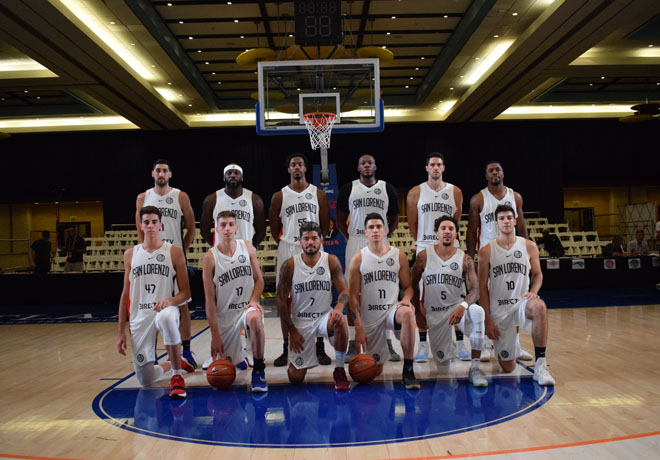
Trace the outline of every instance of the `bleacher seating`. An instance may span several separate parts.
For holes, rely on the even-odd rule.
[[[132,247],[138,243],[137,230],[113,230],[105,232],[104,236],[87,238],[87,252],[84,256],[85,271],[123,271],[123,254],[125,250]],[[542,247],[542,232],[546,229],[558,235],[566,251],[565,257],[596,257],[602,255],[602,248],[611,241],[600,241],[597,232],[570,232],[568,224],[550,224],[546,217],[526,218],[526,224],[531,238],[538,242],[541,257],[548,257],[548,253]],[[257,247],[257,257],[266,282],[275,282],[277,244],[270,234],[268,225],[265,240]],[[411,260],[414,253],[414,241],[410,234],[409,228],[404,216],[402,216],[396,229],[389,240],[391,244],[405,252]],[[188,265],[196,269],[202,269],[202,259],[209,247],[197,228],[195,237],[188,250],[187,257]],[[462,250],[466,249],[467,220],[463,219],[460,223],[459,232],[459,240]],[[57,254],[52,271],[58,272],[64,270],[65,257]]]

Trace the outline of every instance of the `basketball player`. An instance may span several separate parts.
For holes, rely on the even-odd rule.
[[[366,216],[364,223],[369,245],[355,254],[349,263],[350,291],[350,301],[355,323],[355,342],[357,351],[372,354],[379,367],[379,375],[383,371],[383,358],[388,351],[386,330],[394,330],[400,340],[404,355],[402,378],[405,389],[419,389],[420,385],[414,374],[413,366],[415,315],[411,300],[413,293],[411,285],[409,264],[405,254],[401,251],[385,242],[386,235],[384,217],[378,213],[371,213]],[[403,289],[403,299],[398,302],[400,282]]]
[[[219,211],[230,210],[237,214],[237,232],[236,239],[251,241],[256,249],[264,239],[266,232],[266,224],[263,200],[260,196],[247,189],[243,189],[243,169],[237,163],[230,163],[224,168],[223,175],[225,187],[209,195],[204,199],[200,224],[200,231],[206,242],[212,247],[219,241],[219,235],[214,231]],[[250,341],[245,341],[248,354],[248,362],[251,367],[253,362]],[[206,369],[213,359],[211,354],[210,361],[203,363],[202,368]]]
[[[123,288],[120,300],[118,314],[117,349],[120,354],[126,355],[127,340],[125,330],[128,314],[131,342],[132,362],[138,382],[143,386],[148,386],[160,379],[171,366],[172,374],[169,387],[171,399],[182,399],[186,397],[185,382],[182,376],[184,370],[194,373],[194,367],[181,357],[181,337],[179,331],[180,307],[190,295],[190,290],[185,259],[181,249],[161,239],[161,211],[153,206],[145,206],[138,211],[143,242],[125,251],[124,258],[125,271]],[[156,358],[155,348],[157,331],[161,333],[170,361],[162,364],[155,364]]]
[[[411,189],[408,193],[406,201],[406,211],[409,228],[416,245],[416,254],[437,243],[437,237],[434,230],[434,223],[437,218],[446,215],[454,217],[455,221],[460,222],[463,202],[463,196],[460,188],[443,180],[443,174],[445,170],[444,154],[437,152],[431,152],[426,159],[427,181]],[[420,342],[418,352],[415,358],[415,362],[428,362],[429,346],[427,340],[427,331],[420,327],[419,332]],[[420,318],[420,310],[416,310],[417,323],[423,322]],[[457,337],[462,341],[462,333],[457,329]]]
[[[288,332],[291,351],[289,358],[288,376],[291,383],[298,384],[302,383],[308,369],[317,365],[318,360],[313,338],[324,335],[332,344],[336,351],[336,360],[333,375],[336,390],[348,390],[349,386],[344,367],[344,363],[348,339],[348,332],[343,310],[348,304],[348,291],[340,263],[337,257],[320,251],[322,244],[322,230],[316,222],[304,222],[299,229],[300,244],[303,252],[290,258],[283,263],[280,270],[280,279],[277,290],[277,304],[282,323]],[[338,292],[338,301],[335,308],[331,308],[332,300],[332,282]],[[290,312],[288,301],[291,296]]]
[[[480,303],[485,312],[485,332],[494,342],[494,347],[500,365],[505,372],[510,373],[515,369],[517,353],[516,338],[516,325],[524,332],[531,333],[535,349],[536,358],[534,379],[540,385],[554,385],[555,381],[548,369],[545,358],[548,329],[546,304],[538,295],[543,279],[540,265],[538,248],[535,243],[515,234],[516,220],[514,207],[507,205],[498,205],[493,213],[498,232],[498,237],[479,250],[478,263]],[[531,287],[529,276],[531,271]]]
[[[280,268],[284,262],[295,255],[302,253],[302,248],[299,241],[299,227],[306,222],[314,222],[320,225],[323,235],[328,233],[330,219],[328,201],[324,191],[307,182],[305,175],[308,163],[307,159],[304,155],[296,153],[288,156],[286,162],[290,180],[289,184],[273,194],[269,214],[271,233],[272,237],[278,242],[278,251],[276,265],[276,283],[279,284],[280,274]],[[282,322],[282,330],[284,341],[282,354],[274,361],[274,365],[279,367],[287,365],[289,344],[287,334]],[[332,361],[324,352],[323,340],[320,336],[317,342],[317,356],[321,365],[329,365]]]
[[[513,207],[516,220],[516,232],[518,236],[529,239],[523,214],[523,200],[521,195],[510,188],[504,186],[503,181],[504,174],[501,162],[494,160],[486,162],[485,175],[488,186],[476,194],[470,199],[468,226],[466,238],[467,254],[473,259],[477,249],[485,246],[499,234],[495,223],[494,212],[498,205],[504,204]],[[523,360],[531,360],[532,356],[520,346],[518,338],[516,338],[518,351],[516,356]],[[490,346],[487,342],[484,352],[488,354],[488,360],[490,357]],[[479,243],[477,247],[477,234],[479,234]]]
[[[233,211],[237,216],[237,230],[236,239],[251,241],[255,249],[263,240],[266,233],[266,224],[263,200],[259,195],[243,187],[243,168],[237,164],[231,163],[224,168],[223,174],[225,187],[210,194],[204,199],[200,224],[201,235],[212,248],[219,240],[219,235],[214,232],[219,212],[226,210]]]
[[[430,335],[431,351],[438,368],[454,355],[454,346],[452,342],[452,326],[456,324],[462,333],[467,333],[470,338],[472,361],[468,380],[476,387],[486,387],[488,383],[479,367],[484,335],[484,309],[476,304],[478,297],[478,283],[473,260],[454,244],[458,233],[458,223],[453,217],[445,216],[436,219],[434,227],[439,243],[418,253],[412,269],[413,301],[415,307],[421,310],[421,316]],[[423,301],[420,303],[419,283],[422,279],[424,288]],[[468,294],[463,298],[465,290]]]
[[[386,217],[386,231],[388,239],[392,234],[398,225],[399,210],[396,192],[393,186],[387,182],[375,179],[376,165],[374,157],[370,155],[362,155],[358,161],[358,168],[359,178],[343,186],[339,192],[337,203],[337,226],[347,241],[345,254],[346,276],[348,276],[348,266],[353,255],[367,245],[368,241],[364,233],[363,223],[366,215],[372,212],[377,212]],[[355,331],[352,317],[349,310],[348,314],[349,336],[349,347],[346,357],[347,363],[356,355],[354,340]],[[390,355],[390,361],[400,361],[400,357],[393,348],[389,334],[387,341]]]
[[[221,355],[227,360],[236,364],[236,368],[246,368],[240,329],[244,329],[251,343],[254,356],[254,365],[252,373],[252,392],[266,392],[268,388],[265,378],[265,366],[263,357],[265,340],[263,310],[259,303],[264,285],[256,254],[256,250],[249,240],[237,240],[237,215],[232,211],[221,211],[217,217],[216,233],[219,237],[217,244],[206,253],[203,259],[203,277],[205,297],[205,308],[211,334],[211,356],[218,360]]]
[[[153,163],[151,174],[154,180],[154,187],[138,195],[136,202],[136,225],[138,232],[138,238],[140,242],[144,241],[144,236],[140,225],[139,210],[144,206],[155,206],[161,211],[162,217],[161,239],[183,250],[184,257],[195,236],[195,223],[194,214],[188,195],[184,192],[170,186],[169,182],[172,176],[171,164],[166,159],[158,159]],[[190,349],[191,331],[191,323],[188,302],[192,299],[186,298],[180,308],[181,315],[180,330],[183,347],[183,357],[193,368],[197,366]],[[185,236],[182,235],[184,226],[187,230]]]

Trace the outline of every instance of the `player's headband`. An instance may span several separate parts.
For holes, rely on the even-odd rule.
[[[239,165],[235,164],[229,164],[224,168],[223,175],[227,173],[230,170],[237,170],[242,174],[243,174],[243,170]]]

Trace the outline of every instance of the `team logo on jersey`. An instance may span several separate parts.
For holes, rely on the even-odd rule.
[[[441,350],[439,350],[436,355],[437,355],[437,356],[441,361],[444,357],[444,352]]]
[[[238,260],[240,263],[244,263],[246,261],[246,257],[245,256],[241,254],[240,256],[239,254]]]
[[[163,262],[165,259],[165,255],[163,254],[158,254],[156,258],[157,261],[159,262]]]
[[[316,271],[317,275],[321,276],[324,275],[325,271],[324,267],[318,267]]]
[[[306,193],[305,196],[306,199],[311,200],[312,198],[312,194],[310,193]]]
[[[522,256],[522,252],[518,250],[517,249],[514,253],[514,257],[517,258],[521,258]]]
[[[304,359],[300,356],[295,359],[295,364],[299,366],[302,366],[304,362]]]
[[[168,197],[166,200],[167,205],[168,204],[172,204],[174,200],[173,199],[172,197]]]
[[[137,362],[139,363],[143,363],[145,359],[144,355],[142,354],[138,354],[136,357]]]
[[[243,199],[239,201],[239,205],[242,207],[245,207],[247,205],[247,201]]]
[[[510,201],[506,201],[505,200],[504,205],[513,207],[512,203]]]
[[[380,362],[381,358],[379,354],[378,353],[374,353],[373,356],[374,359],[377,363]]]
[[[393,266],[395,262],[393,258],[392,259],[391,257],[386,260],[386,264],[389,266]]]
[[[450,265],[450,269],[453,270],[457,270],[459,267],[458,263],[454,262]]]
[[[447,200],[449,199],[449,195],[447,193],[443,193],[441,196],[443,200]]]
[[[504,350],[503,349],[500,353],[501,357],[506,360],[507,359],[509,355],[508,351]]]
[[[383,192],[382,191],[381,189],[375,189],[374,192],[374,194],[379,195]]]

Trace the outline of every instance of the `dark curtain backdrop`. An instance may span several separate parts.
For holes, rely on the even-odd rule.
[[[568,120],[564,121],[518,121],[460,124],[428,123],[387,124],[384,132],[373,134],[345,134],[332,136],[329,161],[337,164],[338,180],[341,185],[357,177],[357,158],[366,152],[377,158],[378,176],[404,191],[426,179],[423,160],[430,151],[440,151],[446,155],[445,180],[460,186],[465,198],[463,213],[467,212],[470,197],[486,185],[482,169],[488,159],[498,159],[504,164],[505,184],[522,193],[527,211],[537,211],[555,221],[563,220],[563,187],[574,185],[640,185],[660,183],[659,126],[656,121],[627,126],[614,120]],[[222,169],[230,160],[240,163],[246,172],[244,185],[262,196],[268,208],[272,193],[288,182],[284,159],[292,152],[304,152],[313,164],[320,162],[318,151],[311,152],[307,136],[257,136],[253,128],[216,128],[161,132],[142,131],[18,134],[0,142],[3,160],[1,202],[103,200],[106,229],[113,223],[129,223],[133,221],[135,197],[154,183],[149,174],[152,162],[160,157],[169,159],[173,165],[172,185],[190,194],[197,220],[200,216],[203,197],[222,186]]]

